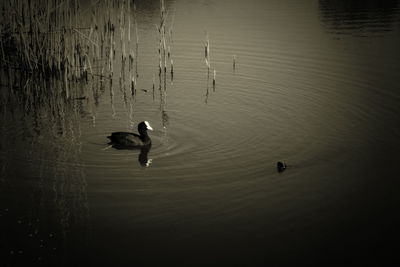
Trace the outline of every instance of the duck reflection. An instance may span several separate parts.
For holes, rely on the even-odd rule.
[[[141,166],[144,167],[149,167],[153,160],[148,158],[148,154],[151,148],[151,143],[150,145],[142,147],[141,146],[139,157],[138,155],[138,160]]]
[[[149,167],[152,162],[152,161],[153,160],[148,158],[148,153],[149,153],[151,148],[151,144],[139,147],[129,147],[122,145],[116,144],[112,144],[112,147],[119,150],[139,150],[140,148],[140,154],[139,152],[138,158],[139,164],[143,167]]]

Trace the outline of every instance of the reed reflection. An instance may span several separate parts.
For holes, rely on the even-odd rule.
[[[337,1],[329,0],[319,0],[319,7],[321,20],[328,29],[338,31],[343,34],[368,34],[389,31],[398,17],[399,11],[398,5],[400,3],[396,0],[382,1],[369,0],[365,1],[355,1],[357,0],[349,1],[341,0]]]
[[[81,129],[80,120],[83,115],[89,113],[86,109],[85,101],[80,90],[70,90],[68,100],[62,89],[63,82],[51,79],[47,80],[35,75],[24,75],[16,71],[13,78],[8,80],[8,86],[3,86],[0,102],[3,108],[1,114],[2,126],[0,130],[1,137],[0,144],[1,149],[0,174],[2,202],[0,208],[8,213],[2,215],[1,227],[7,233],[1,240],[1,246],[11,256],[6,258],[6,266],[11,266],[29,263],[39,263],[56,265],[63,255],[70,255],[70,251],[83,249],[87,243],[87,236],[89,224],[89,208],[86,190],[87,183],[84,164],[81,157]],[[81,241],[72,248],[72,243],[76,242],[77,238]]]

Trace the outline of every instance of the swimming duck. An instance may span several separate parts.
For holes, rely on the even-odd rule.
[[[147,130],[153,130],[153,129],[147,121],[143,121],[138,124],[138,134],[127,132],[113,132],[110,136],[106,137],[110,139],[110,144],[121,147],[128,147],[130,148],[147,146],[151,144],[151,140],[147,133]]]
[[[277,164],[277,171],[279,172],[283,172],[287,167],[286,163],[283,161],[278,161]]]

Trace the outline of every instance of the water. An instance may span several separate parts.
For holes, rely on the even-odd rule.
[[[87,99],[62,102],[56,92],[39,99],[29,94],[23,97],[3,85],[1,99],[1,196],[1,253],[8,267],[22,263],[69,265],[101,264],[116,265],[136,265],[172,264],[181,265],[232,264],[248,265],[398,263],[400,259],[392,242],[399,238],[397,202],[399,147],[399,61],[400,27],[399,2],[357,1],[181,1],[166,1],[169,23],[174,20],[171,53],[174,63],[174,76],[172,82],[169,72],[159,92],[157,34],[154,26],[159,20],[159,1],[137,2],[139,41],[137,96],[126,101],[115,78],[112,97],[108,86],[96,96],[83,85],[82,93]],[[115,131],[136,130],[137,122],[148,120],[155,130],[150,133],[153,143],[149,151],[113,149],[107,146],[106,136]],[[205,30],[210,38],[211,73],[208,80],[204,56]],[[284,160],[290,166],[282,174],[276,171],[277,160]],[[212,72],[216,69],[215,89],[212,83]],[[28,79],[24,89],[36,83]],[[156,77],[154,96],[152,88],[154,73]],[[54,84],[38,85],[53,88]],[[233,69],[233,55],[237,65]]]

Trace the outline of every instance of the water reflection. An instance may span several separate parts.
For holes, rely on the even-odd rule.
[[[139,153],[138,160],[139,162],[142,167],[149,167],[152,162],[152,159],[148,159],[148,154],[151,148],[151,143],[150,145],[142,147],[140,150],[140,155]]]
[[[207,73],[206,90],[205,97],[205,101],[204,99],[205,104],[208,104],[209,92],[210,86],[209,86],[211,78],[210,80],[210,69],[208,69]],[[215,92],[215,78],[213,81],[213,92]]]
[[[81,138],[82,132],[80,122],[81,117],[90,112],[86,109],[85,100],[82,96],[82,92],[77,88],[71,92],[71,97],[68,101],[62,89],[62,82],[44,79],[33,75],[26,76],[16,72],[7,81],[7,86],[3,86],[0,97],[1,109],[0,171],[1,193],[2,199],[0,207],[1,211],[1,227],[6,234],[0,241],[3,251],[8,254],[5,258],[7,267],[22,264],[55,264],[61,259],[72,251],[82,251],[87,243],[87,236],[89,224],[89,209],[86,192],[86,184],[85,166],[81,158],[82,143]],[[81,241],[75,245],[76,240]]]
[[[395,0],[383,1],[370,0],[362,1],[354,0],[350,1],[342,0],[320,0],[319,3],[320,17],[325,27],[336,32],[344,34],[369,35],[391,30],[392,26],[397,19],[398,22],[399,6],[398,8],[399,1]]]
[[[138,156],[138,160],[139,164],[143,167],[149,167],[152,162],[152,161],[153,160],[148,158],[148,153],[149,153],[151,148],[151,144],[145,146],[139,147],[141,148],[135,147],[129,147],[121,145],[116,144],[112,144],[111,146],[116,149],[121,150],[131,150],[135,151],[136,150],[140,150],[140,152]]]
[[[159,111],[161,116],[160,118],[162,126],[163,131],[162,142],[164,143],[168,142],[167,128],[168,128],[170,118],[166,110],[167,98],[167,74],[164,70],[163,74],[161,73],[160,72],[159,79],[159,98],[160,96]],[[171,81],[171,86],[172,84],[172,79]]]

